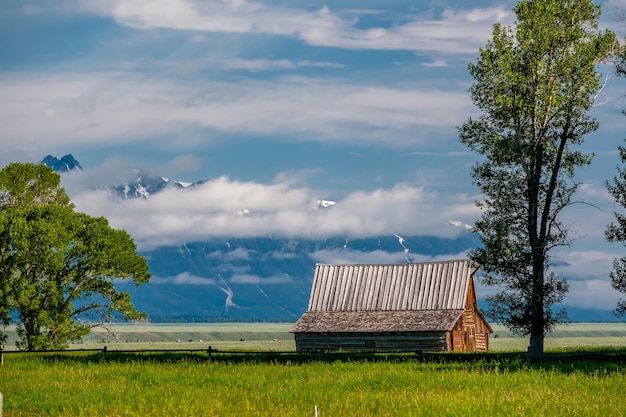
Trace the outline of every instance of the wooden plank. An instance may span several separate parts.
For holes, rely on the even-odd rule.
[[[439,268],[439,273],[436,280],[436,284],[437,292],[436,296],[433,300],[434,304],[434,309],[443,309],[443,300],[446,282],[448,281],[448,271],[450,263],[447,262],[438,264]]]
[[[351,276],[350,280],[346,284],[344,291],[344,296],[342,301],[342,305],[341,309],[344,311],[351,311],[353,302],[356,297],[357,285],[359,277],[358,276],[358,271],[359,267],[354,264],[351,268]]]
[[[370,310],[379,310],[380,308],[379,304],[381,298],[381,293],[382,281],[380,268],[375,267],[373,268],[374,276],[374,282],[372,298],[371,304],[367,305],[365,309]]]
[[[417,275],[418,281],[416,282],[415,293],[415,300],[413,304],[411,309],[415,310],[416,309],[422,309],[422,300],[424,296],[425,283],[426,281],[424,276],[426,272],[427,266],[425,265],[420,265],[419,268],[418,277]]]
[[[322,276],[324,269],[324,265],[317,265],[314,277],[309,303],[308,310],[312,311],[319,310],[319,301],[321,290],[320,288],[324,283]]]
[[[358,311],[359,305],[360,303],[365,297],[367,286],[366,288],[365,280],[366,278],[364,276],[366,271],[364,266],[361,265],[357,268],[355,285],[356,289],[355,293],[355,297],[351,304],[350,311]]]
[[[459,278],[460,267],[459,263],[454,262],[451,266],[451,278],[448,282],[446,286],[444,302],[442,307],[446,309],[454,309],[454,292],[458,285]]]
[[[429,273],[427,277],[428,283],[428,289],[425,295],[426,304],[425,302],[424,308],[429,310],[434,309],[434,305],[433,300],[436,296],[436,278],[438,271],[438,264],[429,265]]]
[[[381,311],[387,310],[386,305],[390,296],[391,289],[391,285],[392,273],[393,266],[380,266],[382,282],[381,280],[381,296],[377,310],[383,310]]]
[[[366,296],[361,301],[359,307],[359,311],[362,311],[366,309],[366,306],[370,305],[371,300],[373,296],[374,280],[374,274],[372,268],[368,267],[364,272],[364,279],[363,283],[365,290]]]
[[[448,308],[453,309],[463,308],[465,302],[464,298],[459,305],[459,299],[463,297],[461,297],[461,289],[464,284],[465,279],[463,264],[459,268],[458,264],[455,273],[458,278],[450,290],[450,299],[448,304]]]
[[[321,311],[325,310],[324,302],[325,302],[326,287],[328,283],[328,278],[329,270],[333,267],[326,265],[321,265],[316,277],[317,279],[315,290],[316,294],[315,303],[309,310]]]
[[[388,311],[388,304],[391,297],[392,299],[394,290],[393,285],[393,278],[395,266],[384,267],[384,282],[383,280],[384,288],[382,303],[380,305],[380,310],[384,311]]]
[[[353,276],[354,265],[348,265],[343,268],[343,273],[338,277],[337,290],[336,300],[333,309],[335,311],[341,311],[345,310],[346,294],[348,292],[351,285],[351,281]]]
[[[296,334],[296,348],[299,350],[369,350],[373,351],[380,350],[387,350],[410,351],[414,350],[435,351],[440,351],[447,350],[447,337],[446,332],[430,332],[426,333],[373,333],[369,334],[363,333],[328,333],[306,334]]]
[[[410,283],[408,279],[408,274],[410,270],[410,264],[408,266],[400,269],[398,276],[398,291],[397,296],[394,303],[391,308],[394,310],[402,310],[405,302],[406,297],[406,293],[408,292]]]
[[[419,274],[418,276],[420,265],[414,265],[410,270],[409,276],[410,284],[409,290],[405,298],[406,300],[403,305],[403,310],[413,309],[413,303],[417,303],[417,288],[419,288]]]

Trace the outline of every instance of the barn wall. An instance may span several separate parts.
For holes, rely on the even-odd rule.
[[[384,351],[390,350],[407,351],[415,351],[419,350],[428,351],[438,351],[447,350],[446,332],[440,332],[391,333],[295,333],[296,348],[298,351],[329,350],[361,350]]]
[[[486,322],[478,313],[476,309],[472,308],[466,309],[452,331],[452,349],[456,351],[466,351],[470,352],[479,351],[489,351],[489,336],[490,330]]]
[[[466,301],[465,310],[452,331],[453,346],[453,350],[473,352],[476,351],[489,351],[489,336],[491,329],[483,317],[478,312],[477,300],[475,292],[473,277],[469,282],[468,292]]]

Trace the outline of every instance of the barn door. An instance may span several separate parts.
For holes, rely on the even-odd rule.
[[[468,352],[476,352],[475,330],[473,327],[468,327],[470,328],[466,328],[466,348]]]

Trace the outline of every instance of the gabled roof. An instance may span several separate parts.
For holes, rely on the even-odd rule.
[[[453,261],[404,264],[363,264],[341,265],[317,264],[308,309],[291,329],[293,333],[310,332],[377,332],[446,331],[452,328],[465,309],[471,278],[476,269],[472,267],[469,260],[457,260]]]
[[[470,279],[475,270],[471,265],[469,260],[457,260],[453,261],[403,264],[343,265],[317,264],[315,273],[308,311],[388,311],[411,310],[452,310],[465,308]]]

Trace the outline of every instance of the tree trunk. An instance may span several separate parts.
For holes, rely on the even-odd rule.
[[[540,245],[533,250],[533,269],[531,303],[530,310],[531,314],[530,339],[529,354],[542,355],[544,351],[545,321],[544,314],[544,296],[543,292],[544,282],[544,265],[545,259]]]
[[[544,350],[544,335],[542,330],[539,334],[530,334],[530,343],[528,349],[528,353],[532,355],[539,355],[543,354]]]

